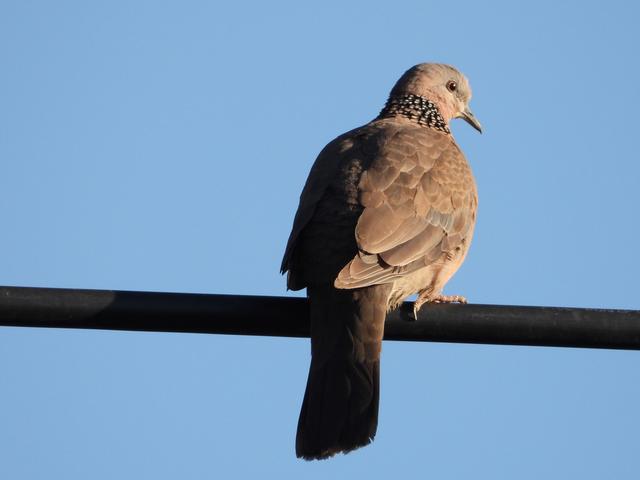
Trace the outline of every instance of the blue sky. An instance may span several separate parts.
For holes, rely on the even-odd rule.
[[[302,186],[315,155],[332,137],[375,118],[396,78],[413,64],[425,61],[450,62],[468,75],[474,91],[473,108],[486,130],[481,136],[460,121],[452,129],[473,167],[480,193],[479,223],[468,259],[446,290],[478,303],[598,307],[638,309],[640,161],[637,147],[640,73],[638,7],[630,2],[321,2],[164,2],[160,1],[60,2],[3,0],[0,4],[0,205],[3,215],[0,255],[0,284],[9,285],[245,294],[288,295],[278,268]],[[325,462],[307,463],[294,459],[294,434],[308,368],[309,348],[306,340],[202,335],[0,328],[0,479],[285,478],[387,478],[391,475],[444,479],[637,478],[640,435],[640,356],[635,352],[392,342],[384,343],[379,434],[372,446]]]

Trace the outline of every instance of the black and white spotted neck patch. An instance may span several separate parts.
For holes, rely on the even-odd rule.
[[[419,124],[425,126],[450,134],[450,130],[435,104],[427,98],[412,94],[390,97],[377,118],[388,118],[400,115],[415,121]]]

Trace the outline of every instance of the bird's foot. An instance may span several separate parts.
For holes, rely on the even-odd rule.
[[[459,295],[442,295],[442,294],[435,297],[430,300],[431,303],[457,303],[466,304],[468,303],[467,299],[463,296]]]
[[[446,295],[440,294],[433,297],[426,295],[419,295],[414,304],[414,317],[416,321],[418,317],[417,314],[421,307],[426,303],[459,303],[464,304],[468,303],[466,297],[459,295]]]

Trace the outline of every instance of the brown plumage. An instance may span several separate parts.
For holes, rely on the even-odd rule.
[[[436,64],[419,64],[407,71],[394,86],[386,106],[375,120],[336,138],[323,149],[312,168],[304,188],[282,264],[282,272],[288,272],[288,288],[298,290],[306,287],[310,303],[312,360],[297,431],[296,454],[306,459],[321,459],[368,444],[375,437],[378,415],[380,354],[386,313],[412,294],[418,293],[415,312],[426,302],[466,301],[463,297],[442,295],[442,289],[464,260],[471,241],[476,217],[477,200],[476,187],[469,165],[449,132],[449,119],[461,116],[480,131],[480,125],[467,107],[471,94],[466,78],[451,66]]]

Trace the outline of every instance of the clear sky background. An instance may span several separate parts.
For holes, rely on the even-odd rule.
[[[479,185],[480,208],[476,235],[468,259],[445,292],[466,295],[472,303],[598,307],[638,309],[640,158],[638,151],[640,63],[640,12],[635,2],[468,2],[462,1],[314,2],[104,1],[0,1],[0,285],[244,294],[289,295],[278,269],[301,188],[317,152],[332,138],[377,116],[394,81],[415,62],[438,61],[455,65],[469,77],[475,94],[471,105],[486,130],[481,136],[460,120],[452,130],[472,164]],[[0,479],[374,478],[491,479],[638,479],[640,474],[640,352],[388,342],[383,350],[380,422],[376,442],[364,449],[317,464],[295,459],[294,434],[309,362],[308,340],[204,335],[0,328]]]

